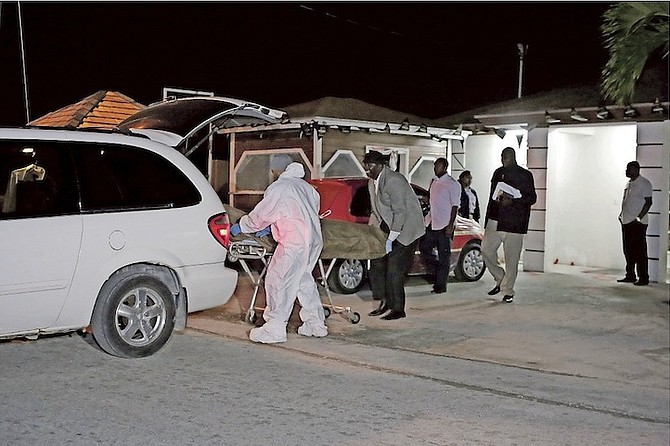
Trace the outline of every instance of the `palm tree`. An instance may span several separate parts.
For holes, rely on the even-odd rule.
[[[667,2],[622,2],[614,5],[604,13],[601,29],[605,44],[605,48],[609,50],[609,59],[602,73],[601,89],[605,97],[621,105],[629,104],[632,99],[636,84],[649,59],[659,54],[663,60],[667,60],[669,48],[669,20],[670,16]]]

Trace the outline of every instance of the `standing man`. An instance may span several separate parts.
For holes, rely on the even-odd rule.
[[[374,195],[371,196],[373,219],[379,222],[381,228],[388,236],[386,243],[386,256],[371,260],[369,275],[373,296],[381,300],[379,307],[368,314],[371,316],[381,315],[390,310],[382,319],[391,320],[405,318],[405,292],[404,288],[405,278],[410,268],[418,240],[425,232],[422,212],[417,196],[403,175],[386,167],[386,157],[377,151],[370,151],[364,156],[363,163],[367,174],[374,182]]]
[[[317,287],[312,273],[323,246],[321,229],[318,211],[320,203],[319,195],[313,187],[303,180],[305,173],[303,165],[292,161],[288,155],[282,154],[271,157],[270,166],[274,181],[266,190],[263,198],[249,214],[242,217],[239,222],[231,227],[231,235],[235,236],[241,232],[248,233],[256,233],[270,226],[273,237],[278,244],[270,261],[265,279],[266,308],[263,315],[265,324],[250,331],[249,337],[251,341],[262,343],[278,343],[287,341],[286,327],[297,295],[301,306],[300,317],[303,323],[298,329],[298,334],[305,336],[325,337],[328,332],[324,322],[325,318]]]
[[[448,275],[450,268],[450,246],[454,233],[456,218],[461,200],[461,186],[454,178],[447,174],[448,162],[446,158],[438,158],[434,163],[434,170],[435,176],[431,182],[429,189],[430,212],[426,216],[424,221],[427,225],[426,234],[421,245],[421,251],[422,257],[430,271],[435,270],[436,276],[432,292],[438,294],[446,292]],[[437,247],[438,257],[436,261],[432,250]]]
[[[478,222],[480,218],[480,209],[478,197],[476,191],[471,187],[472,176],[470,170],[464,170],[459,176],[458,181],[462,187],[460,207],[458,214],[465,218],[473,219]]]
[[[640,165],[636,160],[627,164],[625,175],[630,179],[625,188],[622,204],[622,210],[619,217],[622,226],[623,250],[626,262],[626,274],[624,278],[617,282],[630,282],[638,286],[649,285],[646,233],[648,225],[648,212],[652,204],[652,195],[653,189],[649,180],[640,175]],[[637,269],[637,282],[636,279],[636,267]]]
[[[506,147],[501,154],[502,166],[494,171],[491,181],[491,187],[485,221],[485,232],[482,244],[482,253],[486,264],[496,283],[495,287],[487,293],[493,295],[503,292],[502,301],[508,303],[513,302],[515,283],[518,271],[518,265],[522,248],[524,234],[527,233],[530,216],[530,209],[537,199],[532,173],[516,164],[515,150],[511,147]],[[503,245],[505,264],[505,270],[500,266],[497,256],[497,251],[501,244]]]

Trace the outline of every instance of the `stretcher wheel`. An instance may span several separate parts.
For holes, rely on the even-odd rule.
[[[324,311],[324,315],[326,319],[327,318],[331,315],[331,309],[328,307],[323,307]]]
[[[246,316],[245,321],[250,324],[255,324],[257,317],[255,313],[256,312],[251,311],[249,312],[247,312]]]
[[[350,322],[353,324],[357,324],[360,322],[361,318],[360,314],[358,312],[354,312],[351,316],[350,318]]]

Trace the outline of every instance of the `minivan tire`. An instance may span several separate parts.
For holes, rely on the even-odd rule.
[[[150,356],[162,348],[172,336],[176,309],[174,297],[168,286],[156,277],[145,274],[133,274],[129,275],[112,276],[103,286],[98,296],[91,321],[94,339],[103,350],[112,355],[125,358],[138,358]]]

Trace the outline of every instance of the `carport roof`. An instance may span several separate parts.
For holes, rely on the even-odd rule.
[[[614,122],[623,120],[625,107],[615,105],[604,100],[597,85],[577,86],[548,91],[487,105],[434,120],[433,125],[451,127],[463,124],[474,127],[478,125],[491,126],[525,122],[529,124],[545,125],[545,112],[561,120],[561,124],[580,123],[571,119],[570,115],[575,110],[592,122],[603,122],[595,116],[600,107],[604,106],[612,113],[608,119]],[[668,87],[667,72],[659,69],[650,69],[644,73],[637,85],[632,105],[636,109],[637,115],[635,119],[640,121],[666,119],[668,115]],[[659,99],[665,108],[665,112],[660,114],[651,112],[655,99]]]
[[[116,91],[101,90],[75,103],[49,113],[28,123],[28,125],[46,127],[93,128],[112,128],[125,119],[146,107],[127,96]]]

